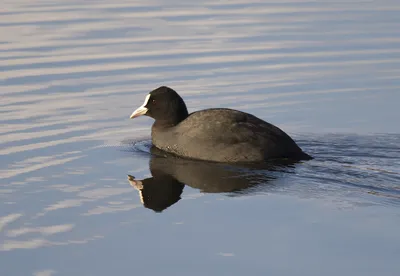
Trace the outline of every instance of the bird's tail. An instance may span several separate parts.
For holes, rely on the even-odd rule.
[[[299,160],[310,160],[314,159],[313,157],[306,153],[302,151],[301,151],[298,156]]]

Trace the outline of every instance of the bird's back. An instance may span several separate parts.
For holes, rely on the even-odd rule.
[[[164,139],[157,139],[157,133],[153,131],[153,143],[160,148],[184,156],[199,159],[223,162],[256,162],[263,161],[267,159],[285,157],[289,158],[298,156],[305,154],[289,136],[279,128],[252,115],[247,113],[235,110],[223,108],[214,108],[194,112],[176,126],[163,132],[159,137]]]

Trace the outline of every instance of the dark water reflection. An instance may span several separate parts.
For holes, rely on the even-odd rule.
[[[160,212],[179,201],[185,185],[189,186],[203,193],[226,193],[230,196],[234,196],[255,193],[260,185],[272,187],[276,178],[284,172],[290,174],[290,168],[294,168],[295,162],[279,162],[244,166],[223,164],[184,159],[171,156],[161,156],[159,151],[152,146],[152,155],[149,162],[149,167],[152,177],[139,180],[128,174],[128,180],[131,186],[138,190],[141,201],[145,207]]]
[[[368,136],[354,135],[338,135],[330,134],[299,137],[298,142],[316,158],[311,161],[295,162],[284,160],[258,164],[238,165],[207,162],[185,159],[169,155],[152,146],[150,141],[135,142],[128,152],[149,156],[149,169],[151,177],[139,179],[132,175],[128,175],[128,181],[139,193],[140,198],[145,207],[160,212],[179,201],[186,185],[203,193],[221,193],[225,196],[232,197],[243,195],[249,196],[258,194],[279,193],[308,198],[326,198],[333,197],[337,200],[357,205],[372,204],[400,206],[400,173],[399,169],[400,159],[400,149],[397,145],[400,141],[400,135],[372,135]]]

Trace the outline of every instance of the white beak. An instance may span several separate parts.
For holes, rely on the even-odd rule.
[[[142,193],[143,187],[142,181],[139,180],[135,180],[134,176],[128,175],[128,180],[131,186],[136,189],[139,193],[140,199],[142,204],[144,204],[144,201]]]
[[[128,180],[131,186],[138,190],[142,190],[143,188],[143,186],[142,181],[138,180],[135,180],[135,177],[130,175],[128,175]]]
[[[140,107],[133,112],[130,117],[132,119],[142,115],[147,114],[145,113],[149,110],[146,107],[142,106]]]
[[[138,108],[131,114],[130,118],[132,119],[142,115],[145,115],[146,114],[148,110],[145,106],[146,106],[148,101],[150,97],[150,93],[149,95],[147,95],[143,104],[143,105]]]

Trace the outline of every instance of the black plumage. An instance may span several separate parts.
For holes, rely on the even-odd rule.
[[[202,160],[231,163],[244,162],[260,162],[272,159],[286,158],[296,160],[308,160],[313,158],[301,149],[292,138],[279,128],[251,114],[236,110],[225,108],[214,108],[201,110],[189,114],[184,101],[177,92],[165,85],[150,92],[142,106],[133,112],[131,119],[144,114],[156,120],[152,127],[152,144],[162,150],[183,157]]]

